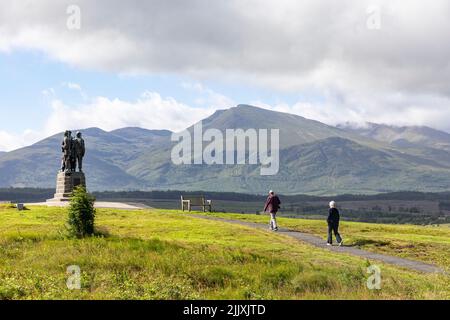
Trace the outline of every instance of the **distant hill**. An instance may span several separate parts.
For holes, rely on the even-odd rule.
[[[335,127],[294,115],[271,111],[247,105],[240,105],[234,108],[218,111],[203,121],[204,129],[213,128],[221,130],[237,128],[280,128],[280,169],[277,176],[261,176],[259,165],[173,165],[170,156],[172,147],[171,132],[166,130],[148,130],[140,128],[125,128],[107,132],[97,128],[82,129],[86,141],[87,153],[85,160],[85,169],[88,179],[88,187],[92,190],[197,190],[225,192],[265,193],[271,188],[285,194],[308,194],[317,195],[355,193],[373,194],[382,192],[403,191],[441,192],[450,190],[450,151],[447,147],[448,134],[434,129],[421,127],[407,127],[399,128],[372,124],[367,128]],[[57,134],[31,146],[0,155],[0,187],[54,187],[61,157],[60,146],[62,134]]]
[[[157,131],[132,128],[127,128],[110,132],[106,132],[97,128],[89,128],[81,130],[87,145],[87,154],[84,165],[89,178],[89,187],[96,189],[137,189],[146,187],[144,182],[127,173],[125,169],[131,161],[139,156],[142,151],[160,143],[160,139],[170,139],[170,131]],[[51,187],[55,184],[56,174],[60,167],[61,157],[60,149],[62,133],[50,137],[30,146],[0,155],[0,186],[29,187]]]
[[[407,147],[428,147],[441,148],[450,151],[450,134],[425,126],[407,126],[399,127],[379,124],[371,123],[367,123],[367,125],[362,127],[353,127],[348,125],[340,126],[339,127],[345,130],[367,137],[374,139],[378,141],[386,142],[394,146]]]
[[[238,105],[237,107],[218,111],[208,118],[203,120],[203,126],[205,129],[214,128],[224,131],[229,128],[238,128],[247,129],[251,128],[260,129],[280,129],[280,147],[284,148],[311,142],[332,137],[339,137],[369,144],[375,142],[371,139],[368,139],[360,135],[347,130],[344,130],[296,115],[268,110],[248,105]]]

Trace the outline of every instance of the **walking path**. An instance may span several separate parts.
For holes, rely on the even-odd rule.
[[[353,247],[345,246],[327,246],[325,241],[321,238],[314,235],[286,229],[280,227],[277,233],[285,235],[310,244],[314,246],[334,252],[345,253],[361,257],[367,259],[371,259],[398,266],[425,273],[445,273],[444,270],[434,265],[393,256],[392,256],[370,252]],[[212,216],[192,215],[197,218],[225,222],[259,229],[268,230],[268,226],[263,224],[244,221],[213,217]]]

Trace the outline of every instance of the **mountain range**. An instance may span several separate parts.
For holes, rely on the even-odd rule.
[[[265,194],[270,188],[284,194],[303,194],[325,195],[351,193],[368,194],[396,191],[412,191],[435,192],[450,190],[450,134],[427,127],[397,127],[370,123],[363,127],[344,125],[335,127],[295,115],[267,110],[247,105],[240,105],[233,108],[218,111],[202,121],[204,130],[214,128],[223,132],[227,129],[280,129],[280,168],[278,174],[273,176],[260,176],[260,165],[173,165],[170,155],[174,144],[171,140],[172,132],[167,130],[152,130],[130,127],[107,132],[97,128],[82,129],[87,148],[84,167],[89,190],[197,190]],[[56,176],[61,160],[60,146],[62,138],[62,133],[47,138],[30,146],[6,153],[0,153],[0,187],[54,187]]]

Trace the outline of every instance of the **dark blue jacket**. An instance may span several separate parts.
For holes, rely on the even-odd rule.
[[[334,208],[330,208],[329,210],[329,214],[327,220],[328,223],[339,223],[340,215],[338,209]]]

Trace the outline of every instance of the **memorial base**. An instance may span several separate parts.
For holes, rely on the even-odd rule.
[[[46,200],[49,202],[65,202],[69,201],[72,194],[74,188],[81,185],[86,187],[86,181],[85,176],[83,172],[59,172],[57,176],[56,187],[56,193],[54,194],[54,198]]]

